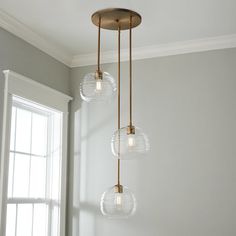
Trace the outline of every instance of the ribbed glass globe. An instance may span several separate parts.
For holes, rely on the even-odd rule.
[[[141,130],[140,128],[136,127],[135,128],[135,133],[133,134],[128,134],[128,128],[130,127],[124,127],[119,130],[115,131],[115,132],[112,137],[111,144],[112,151],[114,155],[115,156],[122,160],[128,160],[140,158],[144,156],[150,149],[150,146],[148,138]]]
[[[135,213],[136,209],[136,200],[132,192],[126,187],[121,187],[123,188],[123,192],[121,193],[117,192],[117,190],[116,186],[113,186],[103,193],[100,204],[102,214],[110,218],[127,218]]]
[[[95,101],[105,101],[111,98],[114,94],[116,90],[116,85],[115,80],[110,74],[106,72],[102,72],[102,79],[97,79],[96,76],[96,72],[92,73],[90,73],[86,75],[80,85],[80,92],[82,99],[88,102]]]

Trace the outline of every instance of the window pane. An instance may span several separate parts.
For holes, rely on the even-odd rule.
[[[45,116],[34,113],[32,118],[32,153],[35,154],[39,155],[46,156],[47,150],[47,116]]]
[[[14,180],[13,197],[28,197],[29,178],[30,157],[31,156],[19,154],[15,154],[15,167]]]
[[[16,205],[14,204],[8,204],[7,207],[7,219],[6,232],[6,236],[15,236],[15,227],[16,211]]]
[[[31,236],[32,228],[32,204],[19,204],[18,207],[17,224],[17,236]]]
[[[11,197],[12,197],[13,184],[13,180],[14,166],[14,154],[12,153],[10,153],[9,160],[9,165],[8,180],[8,198]]]
[[[30,183],[30,197],[39,198],[45,198],[46,184],[46,158],[42,157],[38,157],[32,156],[31,159],[31,164]]]
[[[51,195],[52,199],[57,200],[59,200],[60,186],[60,154],[58,149],[57,151],[52,154],[52,181],[51,185],[52,193]]]
[[[53,133],[53,143],[52,141],[53,146],[52,151],[59,150],[57,149],[61,148],[61,121],[62,123],[61,114],[59,113],[55,113],[53,116],[53,128],[54,126]]]
[[[35,204],[34,207],[34,215],[33,232],[33,236],[46,236],[47,234],[47,230],[48,212],[48,208],[46,204]]]
[[[60,232],[60,223],[61,169],[61,161],[62,147],[61,143],[62,135],[62,113],[40,106],[22,99],[13,97],[14,103],[12,110],[11,137],[11,150],[9,159],[8,192],[8,198],[9,202],[17,203],[13,204],[8,203],[7,212],[6,236],[48,236],[49,232],[51,236],[59,236]],[[43,203],[37,203],[39,198],[42,199]]]
[[[31,112],[21,109],[17,108],[17,119],[16,138],[16,151],[24,152],[28,153],[30,152],[31,126]]]
[[[16,108],[14,107],[12,107],[11,123],[11,131],[10,146],[10,150],[14,150],[15,148],[15,129],[16,127],[15,128],[16,121],[15,123],[16,119]]]
[[[52,226],[51,230],[52,230],[51,236],[58,236],[59,226],[60,221],[59,214],[59,209],[56,205],[54,208],[53,206],[52,217]]]

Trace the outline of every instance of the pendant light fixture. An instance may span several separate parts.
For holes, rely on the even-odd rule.
[[[100,203],[102,214],[110,218],[125,218],[131,216],[136,211],[136,201],[132,192],[126,187],[121,184],[120,177],[120,160],[133,159],[139,156],[139,154],[145,154],[149,149],[149,143],[146,135],[138,128],[133,125],[132,118],[132,40],[132,29],[141,23],[141,16],[136,12],[127,9],[115,8],[111,9],[106,9],[95,12],[92,16],[92,22],[99,28],[98,39],[98,67],[97,72],[86,75],[81,85],[81,89],[80,89],[82,98],[86,101],[99,100],[104,100],[111,96],[116,89],[114,81],[112,77],[100,72],[100,32],[101,28],[110,30],[114,30],[118,32],[118,91],[117,95],[118,107],[118,118],[117,131],[113,134],[111,145],[113,154],[117,159],[117,183],[113,186],[103,193]],[[120,53],[121,31],[123,30],[129,30],[129,65],[130,69],[129,84],[129,94],[130,92],[129,101],[129,126],[121,128],[120,121],[121,113],[121,92],[120,59]],[[103,86],[105,90],[99,94],[96,90],[103,90]],[[102,85],[105,81],[106,77],[106,83]]]
[[[105,101],[111,98],[114,94],[116,90],[116,86],[114,78],[108,73],[106,72],[102,72],[100,68],[100,49],[101,45],[100,41],[101,37],[101,18],[99,18],[98,21],[98,43],[97,64],[97,68],[96,72],[90,73],[86,75],[80,85],[80,93],[83,100],[87,102],[94,102]]]
[[[118,158],[125,160],[128,160],[137,159],[143,156],[148,152],[150,148],[149,141],[145,133],[143,133],[141,129],[133,125],[133,118],[132,120],[133,115],[132,92],[133,87],[132,78],[132,27],[134,19],[131,15],[130,17],[129,36],[129,125],[125,127],[121,128],[118,128],[118,129],[114,134],[111,141],[111,146],[113,154]]]
[[[117,171],[118,171],[117,176],[117,183],[115,186],[111,187],[106,191],[103,194],[101,200],[101,210],[103,214],[104,215],[110,218],[125,218],[130,216],[133,215],[136,209],[136,200],[133,194],[127,187],[123,187],[120,182],[120,157],[119,148],[118,150]],[[120,20],[116,19],[116,23],[118,30],[118,101],[118,106],[117,104],[118,112],[117,110],[118,116],[118,125],[117,123],[118,131],[120,128],[120,123],[121,123],[120,119],[121,101],[120,103],[121,97],[121,90],[120,67],[120,42],[121,24]]]

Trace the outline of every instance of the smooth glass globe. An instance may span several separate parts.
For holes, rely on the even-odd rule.
[[[121,193],[117,192],[117,190],[116,186],[113,186],[103,193],[100,204],[102,214],[110,218],[127,218],[131,216],[135,213],[136,209],[136,200],[133,194],[127,187],[123,187],[123,192]]]
[[[135,128],[135,132],[134,134],[130,133],[129,135],[128,128],[130,127],[124,127],[119,130],[115,131],[115,132],[112,137],[111,144],[112,151],[115,157],[119,157],[119,159],[124,160],[128,160],[137,159],[142,157],[150,150],[150,146],[148,138],[141,130],[140,128],[136,127]]]
[[[100,79],[96,78],[96,72],[92,73],[90,73],[86,75],[80,85],[80,93],[83,100],[88,102],[95,101],[105,101],[110,99],[114,94],[116,90],[116,85],[115,80],[110,74],[106,72],[102,72],[102,79]]]

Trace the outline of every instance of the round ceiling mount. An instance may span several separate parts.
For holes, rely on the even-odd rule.
[[[141,19],[141,15],[134,11],[128,9],[116,8],[109,8],[107,9],[99,10],[92,15],[92,22],[97,26],[99,26],[99,19],[101,19],[100,27],[104,29],[113,30],[118,30],[120,26],[120,30],[126,30],[130,28],[130,18],[132,15],[132,28],[133,28],[137,26],[141,23],[142,17]]]

